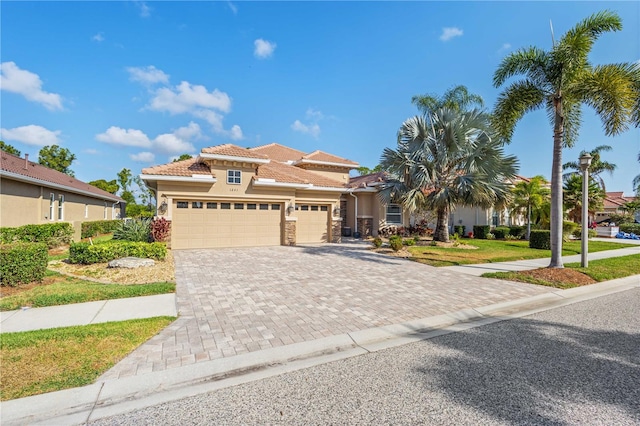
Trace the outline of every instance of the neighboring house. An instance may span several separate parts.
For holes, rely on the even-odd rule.
[[[40,224],[61,221],[77,224],[81,222],[98,220],[119,218],[125,203],[123,199],[65,174],[28,160],[28,154],[21,158],[0,150],[0,227],[16,227],[28,224]]]
[[[624,192],[606,192],[604,203],[603,211],[597,212],[595,214],[595,221],[598,222],[608,220],[613,213],[619,215],[626,213],[623,208],[625,204],[636,200],[636,197],[624,196]],[[636,212],[635,220],[640,223],[640,212]]]
[[[358,163],[320,151],[308,153],[274,143],[249,149],[228,144],[204,148],[195,158],[143,169],[140,177],[156,195],[159,216],[172,220],[171,245],[173,249],[289,245],[340,241],[342,226],[340,211],[341,198],[348,190],[350,170],[358,167]]]

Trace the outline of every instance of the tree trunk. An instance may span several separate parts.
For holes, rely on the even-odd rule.
[[[549,266],[551,268],[563,268],[562,255],[563,208],[562,179],[562,150],[564,126],[563,127],[564,118],[562,108],[562,98],[559,92],[554,99],[555,112],[554,125],[553,160],[551,182],[551,211],[550,224],[551,230],[550,234],[551,242],[551,260]]]
[[[433,238],[436,241],[447,242],[449,241],[448,218],[448,208],[437,208],[437,223]]]
[[[531,224],[531,207],[529,204],[527,207],[527,221],[526,240],[528,241],[530,240]]]

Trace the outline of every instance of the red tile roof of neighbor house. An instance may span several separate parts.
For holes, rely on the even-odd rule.
[[[302,157],[302,160],[308,160],[326,162],[330,163],[347,164],[355,167],[359,164],[350,160],[333,155],[319,150],[313,152]]]
[[[23,158],[10,154],[4,151],[0,151],[0,169],[4,178],[12,178],[5,173],[9,173],[26,178],[36,184],[47,186],[47,183],[64,187],[70,192],[80,191],[88,195],[101,199],[106,199],[118,201],[124,201],[122,198],[63,173],[33,162],[27,160],[27,157]]]
[[[295,161],[301,159],[305,154],[304,152],[275,143],[264,145],[252,148],[249,148],[249,150],[263,154],[273,160],[282,162]]]
[[[244,148],[231,144],[225,144],[221,145],[204,148],[200,152],[207,154],[213,154],[229,156],[248,158],[263,159],[269,159],[266,155],[260,153],[254,152],[250,149]]]
[[[623,192],[607,192],[604,201],[604,208],[615,209],[621,207],[628,202],[634,201],[637,197],[632,197],[624,196]]]
[[[370,174],[353,177],[350,178],[348,186],[350,188],[357,188],[369,186],[372,184],[377,183],[384,182],[386,179],[387,173],[383,171]]]
[[[143,174],[152,175],[183,176],[190,177],[194,174],[210,174],[215,176],[207,165],[198,161],[197,157],[189,159],[142,169]]]
[[[293,183],[312,184],[321,187],[332,187],[341,188],[345,187],[345,183],[325,177],[317,173],[307,171],[298,167],[275,161],[268,164],[260,165],[257,170],[257,178],[273,179],[277,182],[286,183]]]

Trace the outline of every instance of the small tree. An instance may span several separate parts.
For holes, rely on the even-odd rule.
[[[96,180],[88,182],[89,184],[112,194],[116,194],[118,192],[119,188],[119,187],[115,179],[110,181],[107,181],[103,179],[98,179],[100,180]]]
[[[21,156],[21,152],[11,145],[6,143],[5,142],[0,140],[0,150],[14,155],[19,157]]]
[[[526,239],[529,241],[531,229],[531,218],[532,210],[537,210],[549,199],[550,191],[546,186],[548,182],[541,175],[532,177],[529,181],[521,181],[516,184],[512,191],[513,195],[512,212],[519,213],[526,212],[527,222]]]
[[[44,146],[39,152],[39,156],[38,161],[41,165],[66,174],[73,177],[75,176],[74,172],[70,169],[72,162],[76,160],[76,156],[66,148],[62,148],[57,145],[52,145],[50,146]]]

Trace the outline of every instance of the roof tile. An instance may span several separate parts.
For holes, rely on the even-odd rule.
[[[185,176],[190,177],[194,174],[209,174],[214,175],[206,164],[199,162],[197,158],[193,158],[185,160],[151,167],[142,169],[142,174],[155,175],[180,176]]]
[[[231,144],[225,144],[216,146],[204,148],[201,151],[202,153],[211,154],[230,156],[259,159],[269,159],[266,155],[260,153],[254,152],[249,149],[244,148]]]
[[[319,150],[313,152],[304,156],[303,159],[333,163],[345,164],[352,165],[357,167],[359,164],[350,160],[333,155]]]
[[[305,154],[304,152],[275,143],[264,145],[252,148],[249,150],[263,154],[269,157],[270,159],[281,162],[294,161],[301,159]]]

